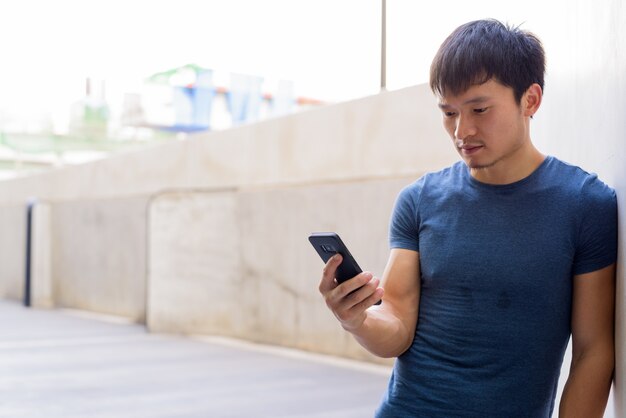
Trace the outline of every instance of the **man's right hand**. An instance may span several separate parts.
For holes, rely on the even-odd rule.
[[[327,305],[339,321],[344,329],[348,331],[355,331],[362,325],[366,318],[366,310],[377,302],[382,298],[384,291],[379,285],[381,281],[369,272],[364,272],[340,284],[335,280],[335,275],[337,268],[341,263],[342,259],[341,255],[335,254],[325,265],[319,286],[319,290],[325,300]]]

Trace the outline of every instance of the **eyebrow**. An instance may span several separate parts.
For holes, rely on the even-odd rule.
[[[472,98],[467,100],[461,104],[463,106],[473,104],[478,104],[483,103],[491,99],[487,96],[480,96],[478,97]],[[445,103],[439,102],[438,105],[439,108],[444,109],[450,108],[451,106]]]

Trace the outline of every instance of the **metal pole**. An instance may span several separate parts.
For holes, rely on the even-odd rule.
[[[26,227],[26,239],[25,260],[26,258],[25,272],[24,291],[23,302],[24,306],[29,307],[31,306],[31,289],[32,273],[31,269],[32,259],[32,244],[33,222],[33,208],[35,204],[35,200],[32,199],[27,202]]]
[[[381,79],[380,90],[385,92],[386,88],[386,0],[382,0],[382,7],[381,44]]]

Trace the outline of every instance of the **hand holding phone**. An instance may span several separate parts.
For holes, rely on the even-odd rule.
[[[319,232],[313,233],[309,236],[309,240],[317,252],[325,263],[333,256],[338,253],[342,256],[342,262],[337,268],[335,278],[339,284],[354,277],[361,273],[362,270],[337,233],[331,232]],[[378,305],[382,302],[379,300],[374,304]]]

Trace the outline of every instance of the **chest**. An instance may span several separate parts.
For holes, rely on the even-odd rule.
[[[562,216],[559,201],[548,196],[529,196],[525,199],[503,196],[485,200],[463,195],[458,195],[436,202],[423,213],[419,228],[420,253],[422,276],[422,286],[436,288],[441,286],[446,288],[470,286],[487,292],[494,289],[514,288],[527,293],[530,298],[536,291],[545,291],[546,287],[560,288],[569,281],[576,248],[577,223],[575,219]]]

